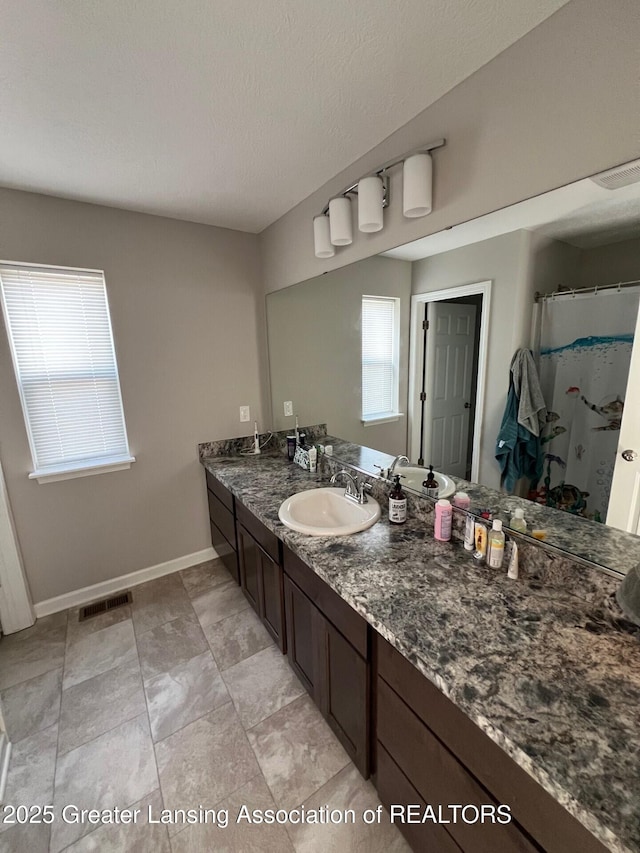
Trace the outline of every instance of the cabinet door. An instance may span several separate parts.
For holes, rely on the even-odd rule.
[[[321,668],[319,674],[320,709],[364,778],[368,778],[370,770],[370,738],[369,665],[343,636],[321,615]]]
[[[321,640],[318,631],[318,623],[321,618],[319,613],[306,595],[285,574],[284,581],[285,608],[288,658],[290,664],[315,702],[320,705],[317,674],[319,658],[318,653],[318,644]]]
[[[240,572],[240,583],[245,596],[255,611],[260,615],[260,585],[259,576],[258,547],[253,539],[239,523],[237,527],[238,557]]]
[[[260,614],[265,626],[283,652],[287,651],[285,645],[284,615],[282,567],[257,545],[258,576],[260,603]]]

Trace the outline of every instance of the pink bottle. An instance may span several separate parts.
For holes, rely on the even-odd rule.
[[[443,541],[450,541],[451,537],[452,521],[452,507],[450,502],[445,499],[441,499],[436,502],[435,511],[434,536],[436,540]]]

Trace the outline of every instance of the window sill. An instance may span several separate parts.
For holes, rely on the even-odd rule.
[[[373,426],[388,423],[396,422],[404,416],[404,413],[392,412],[360,419],[364,427]]]
[[[52,466],[35,471],[29,474],[29,479],[36,479],[40,484],[84,477],[110,472],[129,469],[132,463],[136,461],[131,455],[122,457],[112,457],[101,459],[96,459],[86,462],[69,465]]]

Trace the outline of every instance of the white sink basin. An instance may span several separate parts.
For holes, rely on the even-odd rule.
[[[429,470],[418,466],[397,466],[393,475],[398,474],[401,478],[401,486],[409,488],[422,494],[422,484],[427,478]],[[434,471],[434,475],[439,484],[439,498],[449,498],[455,493],[456,489],[454,481],[446,475]]]
[[[344,496],[344,489],[331,487],[307,490],[294,495],[286,499],[279,508],[279,518],[288,528],[313,536],[342,536],[352,534],[367,529],[377,522],[381,515],[380,504],[369,496],[367,503],[361,505]]]

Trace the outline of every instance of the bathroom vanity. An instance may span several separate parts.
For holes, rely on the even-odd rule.
[[[611,578],[577,566],[583,597],[572,586],[541,584],[539,576],[511,581],[502,573],[474,566],[458,543],[435,543],[429,525],[414,515],[405,526],[393,527],[385,516],[367,531],[349,537],[312,538],[283,527],[278,518],[279,503],[296,492],[328,485],[326,476],[305,472],[278,456],[203,459],[209,487],[226,488],[225,505],[231,504],[237,536],[241,586],[363,776],[371,776],[386,807],[403,803],[441,805],[510,806],[512,823],[406,823],[400,827],[414,850],[463,851],[620,851],[640,849],[640,738],[636,725],[640,701],[640,660],[637,637],[602,619],[602,603],[616,586]],[[251,562],[256,572],[243,569],[252,548],[261,554]]]

